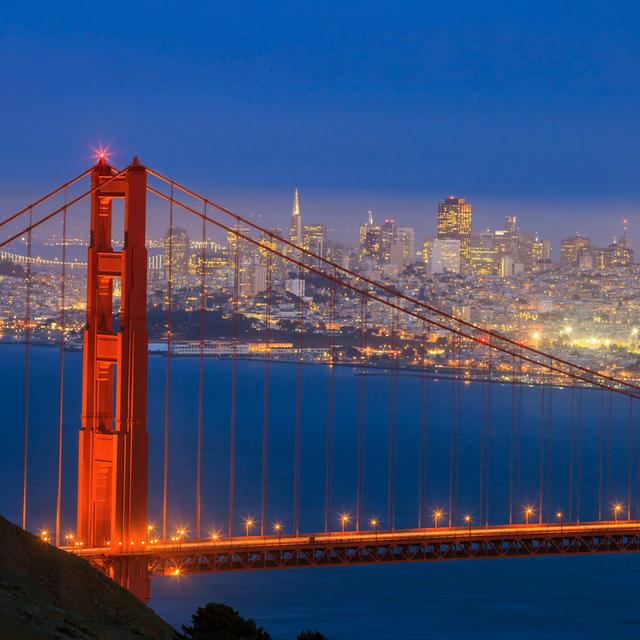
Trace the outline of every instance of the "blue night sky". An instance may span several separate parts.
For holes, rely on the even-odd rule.
[[[368,209],[416,227],[418,239],[433,231],[436,203],[449,193],[466,196],[475,206],[474,226],[500,225],[506,212],[520,214],[523,226],[554,239],[580,229],[602,244],[619,231],[621,217],[629,216],[636,247],[640,246],[640,167],[638,115],[640,104],[640,4],[636,1],[427,2],[323,1],[234,2],[3,2],[0,11],[0,205],[6,212],[91,163],[91,148],[102,142],[112,150],[114,164],[124,164],[135,153],[146,163],[243,211],[261,212],[271,223],[285,224],[293,187],[300,187],[305,218],[330,224],[335,236],[351,236]]]

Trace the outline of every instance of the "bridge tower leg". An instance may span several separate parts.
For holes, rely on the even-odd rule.
[[[88,252],[87,314],[84,336],[83,365],[82,414],[79,445],[77,537],[85,546],[137,549],[147,536],[147,487],[148,441],[146,426],[148,340],[146,326],[147,256],[145,245],[146,199],[146,169],[135,160],[121,177],[108,181],[117,172],[102,159],[92,171],[91,236]],[[149,597],[150,580],[144,567],[121,561],[114,565],[114,579],[145,601]],[[112,242],[112,201],[124,200],[124,244],[121,251],[114,250]],[[120,310],[116,327],[113,315],[114,283],[120,279]]]

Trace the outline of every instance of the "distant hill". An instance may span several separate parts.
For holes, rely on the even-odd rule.
[[[81,559],[49,545],[0,517],[0,640],[88,639],[97,640],[167,640],[179,637],[175,630],[131,594]]]

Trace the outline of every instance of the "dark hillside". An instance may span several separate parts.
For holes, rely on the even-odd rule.
[[[176,632],[150,609],[129,593],[81,559],[44,543],[37,538],[0,517],[0,640],[47,639],[64,639],[133,640],[152,639],[163,640],[177,637]]]

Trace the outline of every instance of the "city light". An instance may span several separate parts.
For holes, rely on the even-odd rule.
[[[438,509],[433,512],[433,516],[434,520],[435,528],[438,528],[439,522],[440,520],[443,516],[444,515],[442,511]]]
[[[345,527],[347,523],[349,523],[350,519],[350,515],[347,513],[342,513],[340,516],[340,520],[343,534],[345,531]]]
[[[250,531],[255,525],[255,521],[252,516],[250,516],[246,518],[245,517],[244,524],[247,538],[249,535]]]

